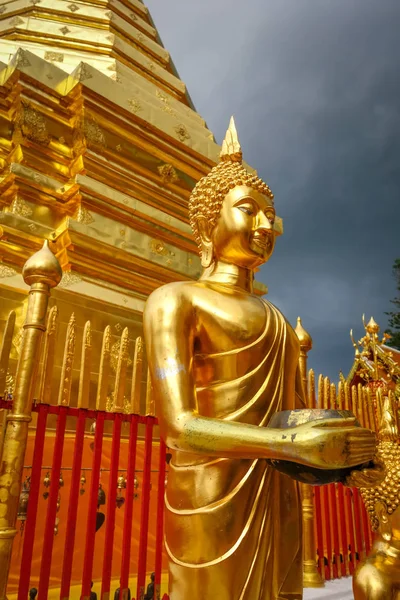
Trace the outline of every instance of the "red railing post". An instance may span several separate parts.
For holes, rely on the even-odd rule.
[[[132,536],[132,526],[135,486],[135,475],[137,447],[138,415],[131,415],[128,457],[126,497],[123,531],[121,569],[120,588],[120,597],[122,600],[127,593],[129,579]]]
[[[343,560],[341,572],[344,577],[350,575],[349,562],[348,550],[349,542],[347,535],[347,530],[345,508],[345,503],[344,492],[342,483],[338,483],[337,487],[338,509],[340,513],[341,534],[342,544]]]
[[[154,417],[146,417],[145,447],[143,477],[142,494],[141,513],[140,530],[139,549],[138,568],[137,585],[136,600],[143,600],[144,594],[146,575],[147,544],[148,536],[149,509],[150,499],[151,469],[152,441],[153,426],[155,421]]]
[[[163,440],[160,438],[159,453],[159,465],[158,484],[157,505],[156,530],[155,575],[154,600],[160,600],[161,579],[162,569],[162,559],[163,541],[164,537],[163,533],[164,525],[164,505],[165,485],[166,463],[166,446]]]
[[[323,538],[322,531],[322,524],[321,497],[320,499],[321,492],[320,487],[316,486],[314,489],[314,501],[315,511],[316,529],[317,537],[318,559],[319,571],[323,580],[325,580],[324,550]]]
[[[104,428],[105,412],[99,411],[97,415],[92,465],[91,480],[87,525],[85,550],[83,568],[82,581],[81,598],[89,600],[90,596],[92,571],[93,567],[96,526],[96,520],[98,493],[100,474],[102,448]]]
[[[59,480],[60,476],[66,424],[67,411],[67,407],[59,406],[59,412],[57,422],[51,474],[50,494],[48,500],[48,505],[43,543],[42,558],[40,572],[38,598],[41,600],[47,600],[49,584],[51,566],[54,536],[54,530],[57,508],[57,503],[59,492]]]
[[[113,547],[115,524],[115,518],[118,474],[118,470],[120,447],[121,431],[122,419],[121,415],[117,413],[114,418],[110,467],[107,514],[106,519],[105,545],[104,550],[102,579],[101,598],[105,600],[109,598],[112,567]]]
[[[73,463],[72,468],[67,521],[68,525],[66,533],[61,584],[60,595],[61,599],[69,598],[75,538],[79,495],[80,476],[81,472],[83,452],[86,414],[85,410],[80,409],[76,427]]]
[[[30,582],[31,567],[35,534],[37,511],[41,480],[41,469],[43,460],[44,444],[45,440],[46,424],[49,407],[48,405],[39,404],[37,409],[38,415],[35,438],[35,442],[32,463],[31,480],[27,516],[24,534],[24,539],[20,572],[20,576],[18,592],[18,598],[24,599],[28,597]]]

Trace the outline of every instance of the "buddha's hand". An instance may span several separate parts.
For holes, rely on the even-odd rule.
[[[387,471],[383,463],[375,457],[370,467],[364,469],[352,471],[348,477],[346,477],[345,485],[349,487],[366,488],[372,488],[377,486],[385,479]]]
[[[355,426],[356,419],[353,417],[340,419],[327,419],[309,422],[298,426],[290,431],[296,436],[290,436],[294,443],[293,452],[297,462],[316,468],[325,469],[338,469],[365,464],[372,460],[376,452],[376,434],[370,430]]]

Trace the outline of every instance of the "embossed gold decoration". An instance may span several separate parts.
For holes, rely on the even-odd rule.
[[[128,102],[129,105],[132,112],[135,113],[135,114],[141,110],[142,110],[142,106],[138,99],[134,99],[136,98],[131,98]]]
[[[68,271],[63,273],[63,276],[60,285],[61,288],[66,288],[81,282],[82,278],[78,275],[75,273]]]
[[[93,223],[95,219],[94,218],[88,209],[81,205],[80,206],[75,217],[78,222],[84,224],[89,224]]]
[[[89,144],[98,145],[102,147],[106,147],[106,139],[103,131],[96,121],[93,119],[90,120],[85,118],[83,126],[83,130],[89,143]]]
[[[190,139],[190,135],[186,127],[182,124],[179,125],[174,128],[178,137],[181,142],[185,142],[186,140]]]
[[[3,264],[0,264],[0,278],[12,277],[16,275],[17,274],[16,270],[11,267],[8,266]]]
[[[11,212],[20,215],[24,217],[28,217],[32,215],[33,211],[32,210],[22,199],[23,198],[16,198],[13,202],[11,206]]]
[[[48,145],[50,141],[49,133],[48,132],[46,122],[42,115],[34,107],[31,103],[24,101],[21,104],[21,110],[16,121],[16,125],[21,131],[22,135],[39,144]]]
[[[37,365],[36,356],[39,351],[42,334],[45,329],[45,319],[49,294],[49,289],[57,285],[61,279],[61,267],[50,250],[46,241],[42,249],[29,259],[23,268],[23,276],[26,284],[30,286],[30,290],[27,316],[23,327],[24,333],[22,344],[20,362],[21,367],[17,372],[12,409],[7,416],[3,443],[2,460],[0,468],[0,598],[5,598],[8,572],[10,564],[12,545],[16,532],[15,525],[22,474],[23,462],[28,433],[28,425],[31,420],[31,410],[33,397],[34,373]]]
[[[179,179],[177,172],[171,164],[165,164],[158,167],[158,170],[162,180],[165,183],[173,183]]]
[[[190,198],[190,219],[201,253],[203,271],[199,281],[169,284],[158,289],[148,299],[144,314],[144,329],[152,386],[148,383],[147,406],[155,396],[161,434],[172,453],[166,494],[165,539],[169,562],[169,588],[172,599],[181,600],[217,597],[226,600],[301,598],[303,577],[300,497],[297,483],[275,471],[264,459],[286,460],[319,468],[334,469],[356,465],[372,459],[375,449],[375,434],[346,420],[312,422],[292,427],[290,437],[281,430],[266,427],[273,414],[284,409],[303,408],[305,403],[299,339],[278,310],[253,292],[254,271],[272,256],[276,235],[282,230],[276,218],[272,195],[268,186],[244,167],[238,137],[232,120],[222,147],[220,164],[197,184]]]
[[[50,51],[46,51],[44,57],[47,60],[57,62],[63,62],[64,58],[64,55],[61,53]]]

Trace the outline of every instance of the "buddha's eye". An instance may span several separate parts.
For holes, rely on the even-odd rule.
[[[237,208],[243,212],[248,215],[253,215],[254,213],[253,209],[249,206],[240,206]]]
[[[275,222],[275,215],[272,213],[266,213],[266,217],[267,217],[271,224],[272,226]]]

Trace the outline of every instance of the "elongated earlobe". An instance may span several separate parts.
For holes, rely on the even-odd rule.
[[[212,263],[214,259],[214,252],[213,243],[210,236],[209,226],[209,222],[204,216],[199,216],[197,220],[197,225],[201,240],[201,264],[203,268],[208,268]]]

